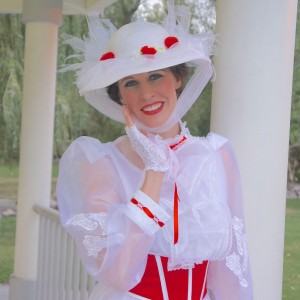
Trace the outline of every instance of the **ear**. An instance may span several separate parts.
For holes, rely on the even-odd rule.
[[[180,87],[181,89],[182,83],[182,81],[181,76],[176,76],[175,79],[176,80],[175,84],[175,88],[177,91]]]

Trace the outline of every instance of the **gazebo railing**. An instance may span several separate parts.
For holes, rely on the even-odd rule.
[[[51,208],[35,205],[34,210],[40,217],[38,255],[38,268],[35,300],[87,300],[90,293],[95,284],[95,280],[91,278],[85,270],[80,260],[76,249],[74,240],[64,230],[60,224],[58,212]]]

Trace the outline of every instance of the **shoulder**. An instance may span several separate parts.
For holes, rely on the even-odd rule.
[[[230,168],[230,169],[234,168],[238,171],[238,164],[237,159],[234,148],[233,147],[230,141],[226,138],[217,134],[213,133],[209,133],[207,137],[207,141],[211,146],[214,150],[215,157],[216,157],[218,161],[220,161],[225,168]]]
[[[228,139],[222,136],[212,132],[210,132],[206,137],[205,139],[208,144],[215,150],[217,150],[221,148],[225,145],[229,143]]]
[[[199,152],[199,146],[202,154],[205,148],[206,149],[205,153],[209,153],[214,152],[220,150],[224,146],[229,144],[229,143],[228,139],[218,134],[211,132],[206,135],[208,136],[200,136],[202,137],[194,136],[190,135],[189,141],[190,140],[189,146],[191,147],[194,146]]]
[[[72,142],[71,143],[66,150],[62,156],[61,160],[71,159],[72,160],[83,156],[90,162],[88,163],[92,163],[102,158],[108,154],[108,148],[110,143],[103,143],[97,139],[92,137],[85,136],[81,136]]]

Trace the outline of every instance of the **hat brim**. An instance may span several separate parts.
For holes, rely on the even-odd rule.
[[[81,69],[78,74],[77,84],[81,95],[84,95],[86,92],[106,87],[127,76],[161,69],[184,63],[191,63],[196,66],[202,65],[204,61],[210,63],[212,62],[209,57],[204,55],[202,47],[196,48],[190,43],[183,45],[179,44],[171,48],[164,52],[158,53],[154,55],[139,55],[129,58],[122,58],[122,57],[105,60],[94,64],[87,62],[83,64]]]

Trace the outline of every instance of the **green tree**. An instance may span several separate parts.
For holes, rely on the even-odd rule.
[[[21,22],[21,17],[18,15],[0,15],[0,58],[1,62],[0,67],[0,97],[1,101],[0,110],[0,145],[1,161],[17,160],[19,152],[19,141],[21,114],[21,102],[22,88],[24,39],[24,27]]]
[[[57,97],[54,140],[54,158],[59,158],[70,142],[79,136],[84,135],[88,135],[100,139],[104,142],[114,139],[124,132],[123,125],[117,123],[102,115],[93,108],[80,96],[74,83],[76,79],[73,72],[58,73],[57,84]],[[129,21],[138,6],[140,1],[134,0],[122,0],[105,9],[104,17],[110,19],[118,27]],[[88,29],[86,20],[84,16],[65,16],[63,25],[60,29],[60,34],[65,33],[83,38]],[[60,37],[58,49],[58,67],[64,64],[66,57],[72,53],[71,48],[63,44],[63,39]]]
[[[2,15],[0,17],[0,97],[1,101],[0,110],[0,144],[1,162],[18,161],[21,112],[22,87],[24,50],[24,26],[21,21],[21,15]],[[124,132],[122,124],[118,124],[102,115],[94,109],[80,96],[74,83],[76,79],[72,71],[65,73],[58,73],[57,84],[54,153],[54,157],[59,158],[69,143],[79,136],[84,135],[93,136],[100,139],[104,142],[114,139]],[[291,117],[289,167],[289,181],[300,180],[300,35],[299,6],[298,13],[297,32],[295,50],[294,75]],[[144,18],[150,21],[161,21],[166,13],[166,0],[162,1],[150,6],[149,2],[140,0],[120,0],[104,10],[104,17],[111,19],[115,26],[119,27],[128,22],[133,18]],[[198,135],[204,135],[209,132],[210,114],[211,84],[208,84],[199,99],[184,118],[193,134]],[[184,4],[189,6],[192,12],[192,22],[191,31],[193,32],[213,30],[215,21],[215,0],[175,0],[176,4]],[[87,31],[87,23],[84,16],[64,16],[64,22],[59,30],[60,34],[67,33],[76,36],[83,37]],[[72,53],[71,48],[63,44],[63,39],[59,37],[58,58],[58,68],[65,62],[65,58]]]
[[[137,10],[141,2],[141,0],[119,0],[104,10],[104,17],[110,19],[114,25],[118,28],[125,24],[130,23],[133,16]]]
[[[295,46],[294,67],[293,82],[292,103],[291,112],[290,135],[289,162],[288,175],[289,182],[293,182],[295,181],[300,182],[300,6],[297,13],[297,24]]]

